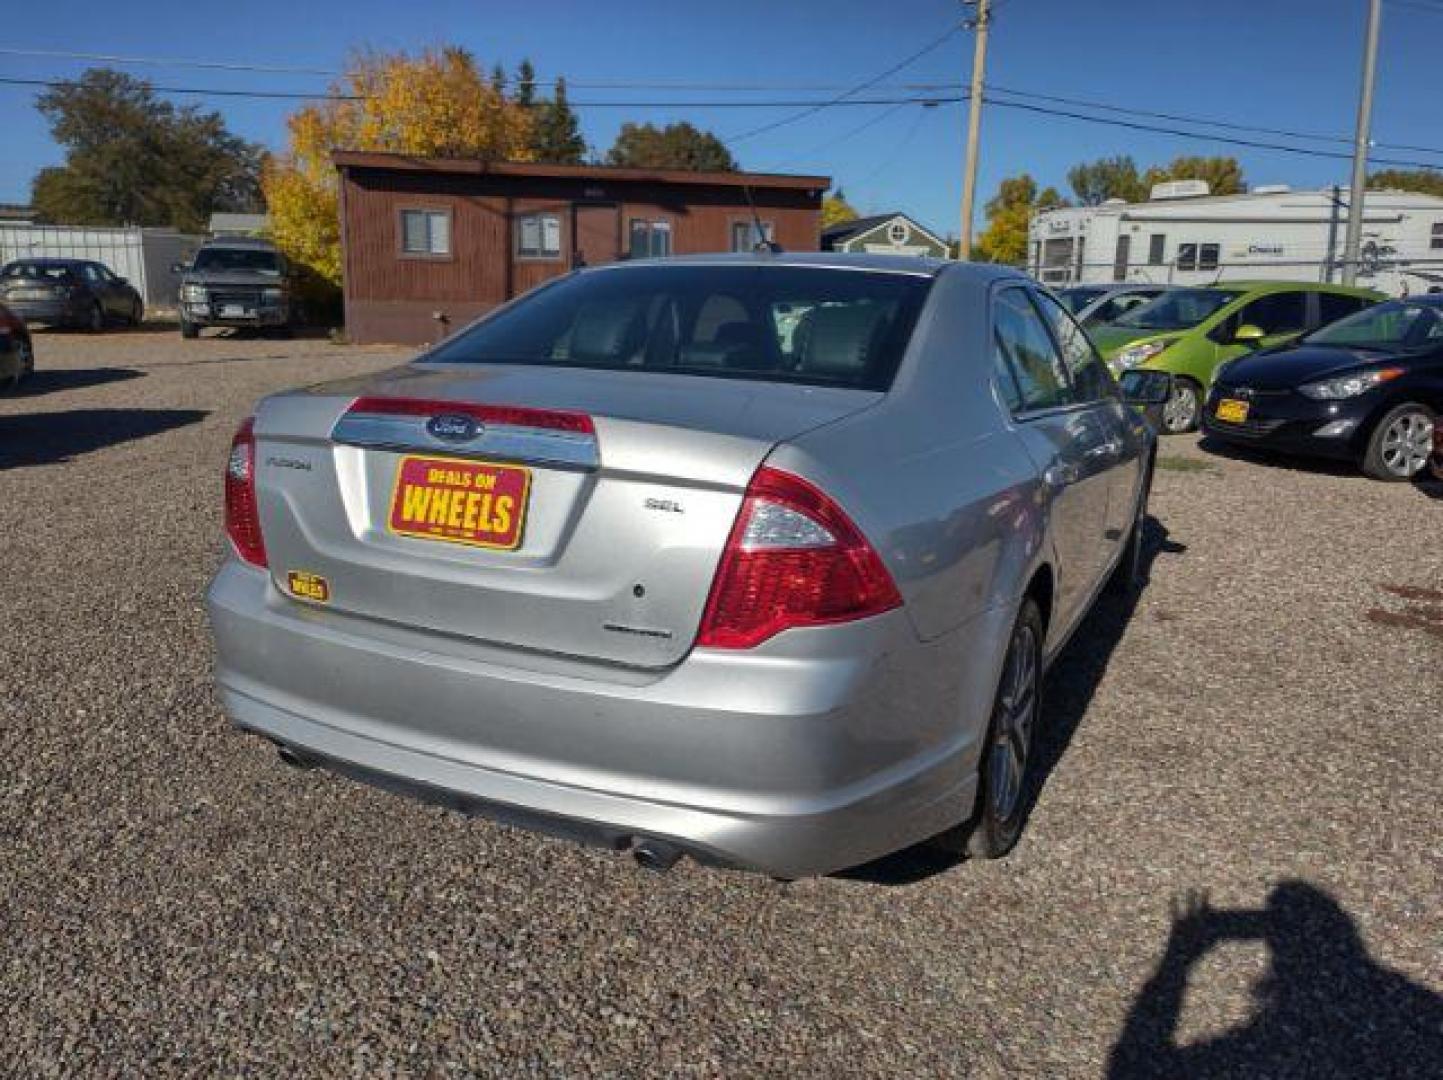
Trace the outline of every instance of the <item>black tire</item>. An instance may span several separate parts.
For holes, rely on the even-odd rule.
[[[199,329],[197,325],[182,318],[180,322],[180,328],[181,334],[184,339],[194,339],[198,337]]]
[[[134,301],[128,321],[129,326],[133,328],[138,328],[142,325],[144,317],[144,308],[142,300],[137,297]]]
[[[1197,430],[1202,413],[1204,398],[1201,386],[1188,378],[1179,376],[1174,379],[1174,393],[1164,405],[1160,432],[1167,434],[1184,434]]]
[[[33,375],[35,368],[35,360],[33,342],[26,336],[20,339],[22,362],[21,369],[16,379],[16,385],[18,386]]]
[[[1030,775],[1041,703],[1043,622],[1037,603],[1030,596],[1024,600],[1013,627],[979,763],[979,778],[976,802],[967,821],[937,836],[933,842],[942,849],[976,858],[994,859],[1004,857],[1017,843],[1028,812],[1032,790]],[[1019,727],[1017,721],[1025,715],[1025,724]]]
[[[92,305],[85,327],[90,333],[97,333],[104,330],[106,323],[104,311],[98,302]]]
[[[1421,403],[1407,402],[1394,407],[1375,424],[1370,434],[1361,464],[1363,471],[1374,479],[1387,482],[1400,482],[1410,480],[1427,467],[1432,445],[1432,429],[1438,419],[1434,411]]]
[[[1150,458],[1145,466],[1138,501],[1124,550],[1107,583],[1107,590],[1115,594],[1126,595],[1141,589],[1143,582],[1145,524],[1153,474],[1153,465]]]

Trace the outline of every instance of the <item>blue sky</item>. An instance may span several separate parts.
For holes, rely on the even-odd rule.
[[[830,0],[826,3],[737,0],[715,3],[615,0],[611,3],[351,0],[255,1],[223,5],[142,0],[50,3],[12,5],[0,47],[84,51],[335,69],[353,47],[408,48],[455,42],[470,48],[487,64],[532,58],[542,78],[564,75],[574,83],[672,81],[850,85],[876,74],[940,35],[962,10],[956,0]],[[1365,0],[1104,0],[997,0],[988,81],[1006,88],[1322,134],[1348,135],[1356,106]],[[870,106],[831,109],[733,146],[744,167],[831,174],[862,212],[904,208],[941,233],[957,232],[964,104],[934,108]],[[1063,188],[1068,165],[1103,155],[1130,153],[1141,166],[1182,153],[1236,153],[1250,182],[1318,185],[1345,180],[1348,163],[1161,135],[989,107],[984,121],[979,208],[1001,177],[1022,171]],[[1443,32],[1443,0],[1392,0],[1385,4],[1374,139],[1443,149],[1443,111],[1437,108],[1437,47]],[[0,201],[24,201],[35,169],[61,160],[27,89],[0,85]],[[798,110],[674,106],[580,110],[587,140],[604,151],[623,120],[690,120],[727,138]],[[151,66],[124,68],[164,86],[322,90],[327,79],[299,74],[253,74]],[[220,110],[235,132],[280,149],[290,102],[184,98]],[[964,81],[970,72],[971,35],[960,33],[887,82]],[[82,62],[0,55],[0,77],[71,78],[86,67]],[[680,101],[718,96],[716,92],[575,87],[573,100]],[[1443,162],[1443,154],[1379,150],[1378,155]],[[771,90],[757,99],[827,96],[799,90]],[[1306,145],[1346,151],[1341,143]]]

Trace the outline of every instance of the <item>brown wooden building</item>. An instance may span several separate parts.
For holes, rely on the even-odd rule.
[[[574,267],[643,256],[753,250],[757,241],[755,221],[785,250],[819,250],[821,199],[830,182],[828,177],[441,160],[386,153],[337,151],[333,157],[339,170],[345,309],[348,336],[359,342],[432,342],[507,299]]]

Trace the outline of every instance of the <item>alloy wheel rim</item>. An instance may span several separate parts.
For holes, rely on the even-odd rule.
[[[1196,396],[1190,386],[1180,382],[1175,386],[1164,407],[1164,422],[1170,432],[1183,431],[1192,425],[1196,415],[1197,405]]]
[[[1032,627],[1024,625],[1018,628],[1008,652],[990,750],[989,797],[996,820],[1004,822],[1010,820],[1020,805],[1038,703],[1038,664],[1036,636]]]
[[[1389,472],[1400,477],[1411,477],[1423,468],[1432,450],[1433,422],[1421,412],[1410,412],[1396,418],[1384,431],[1381,446],[1381,458]]]

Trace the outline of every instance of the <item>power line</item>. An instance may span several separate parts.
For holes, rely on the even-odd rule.
[[[1291,153],[1296,155],[1345,160],[1351,160],[1352,154],[1340,151],[1331,151],[1187,130],[1171,127],[1097,116],[1022,102],[999,100],[990,96],[985,99],[991,105],[1034,113],[1062,117],[1104,125],[1258,149]],[[1374,163],[1436,171],[1443,170],[1443,165],[1436,163],[1374,157]],[[1430,149],[1425,152],[1443,154],[1443,149]]]
[[[1350,136],[1301,132],[1293,130],[1250,125],[1215,119],[1120,106],[1085,99],[1018,90],[988,83],[988,90],[1026,99],[1077,106],[1123,114],[1215,127],[1231,130],[1273,135],[1294,139],[1320,141],[1351,145],[1353,140]],[[1374,143],[1378,148],[1425,153],[1443,153],[1437,149],[1406,144]]]
[[[794,162],[806,161],[872,127],[906,107],[911,102],[900,102],[885,109],[877,115],[871,117],[840,135],[826,140],[807,151],[789,157],[768,167],[768,171],[774,171]]]
[[[942,45],[961,29],[961,23],[948,28],[946,32],[879,74],[826,101],[815,104],[799,112],[722,140],[728,146],[755,136],[798,121],[827,108],[842,104],[854,95],[874,86]]]
[[[74,51],[0,47],[0,56],[69,60],[125,65],[166,67],[251,73],[311,75],[329,77],[346,77],[357,73],[343,69],[218,61],[195,58],[161,57]],[[532,79],[536,86],[553,86],[562,81],[572,89],[617,89],[758,92],[794,91],[799,92],[834,92],[848,89],[848,84],[789,82],[717,82],[682,80],[568,79]],[[950,82],[889,84],[888,89],[914,91],[960,90],[962,83]],[[516,76],[507,75],[505,83],[511,86],[517,82]]]
[[[955,103],[965,99],[965,94],[954,95],[857,98],[821,102],[804,99],[777,99],[757,101],[720,100],[657,101],[635,100],[577,100],[568,102],[572,107],[605,108],[753,108],[856,106],[904,104],[930,105]],[[368,95],[341,94],[301,91],[279,91],[163,86],[151,86],[153,92],[205,96],[292,100],[330,100],[357,101],[372,100]],[[75,87],[83,85],[73,80],[35,79],[0,77],[0,85],[58,88]],[[529,106],[538,108],[550,105],[548,101],[536,101]]]

